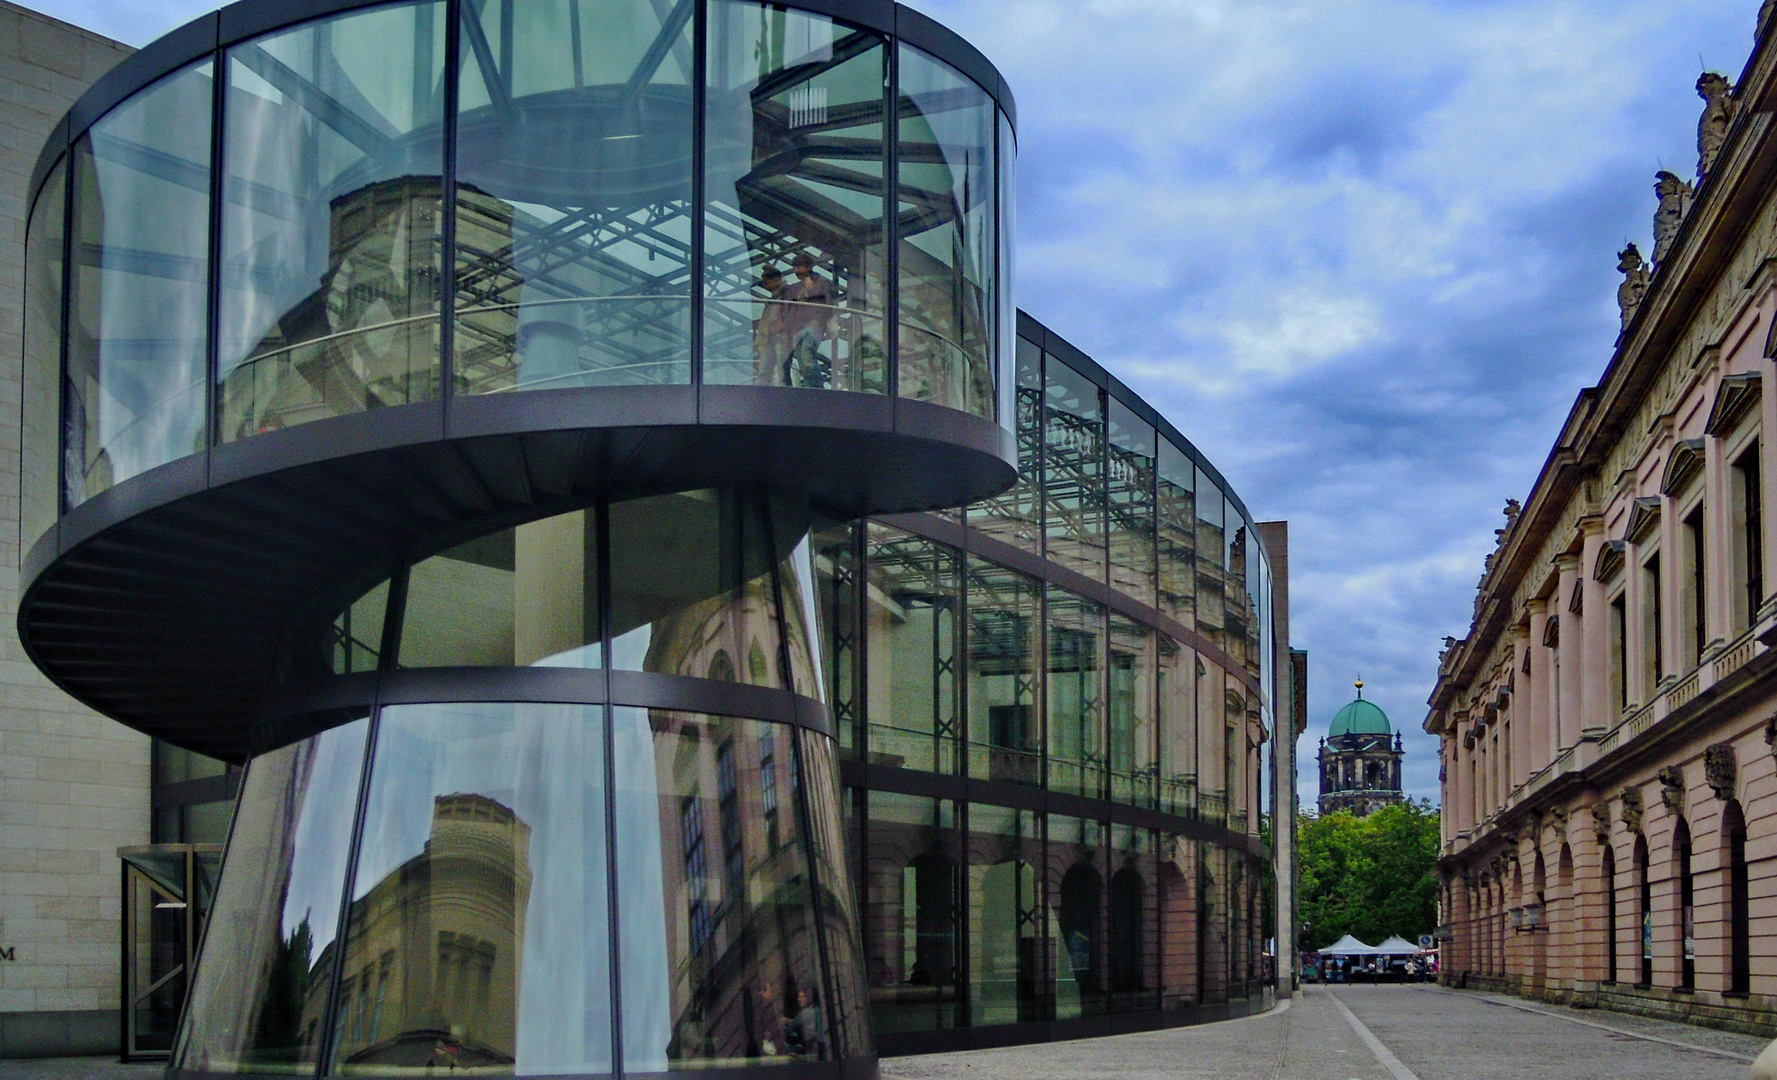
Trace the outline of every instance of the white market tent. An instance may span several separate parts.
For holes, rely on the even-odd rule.
[[[1331,945],[1318,951],[1324,955],[1351,956],[1371,956],[1378,955],[1377,948],[1364,943],[1348,934]]]
[[[1414,955],[1422,951],[1417,944],[1407,941],[1398,935],[1393,935],[1372,950],[1375,955],[1398,956],[1405,956]]]

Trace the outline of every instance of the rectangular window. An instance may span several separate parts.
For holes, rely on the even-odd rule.
[[[1619,713],[1628,707],[1627,625],[1626,595],[1619,594],[1610,604],[1610,636],[1611,670],[1613,675],[1612,698],[1616,708]]]
[[[1643,675],[1641,688],[1646,699],[1651,699],[1665,673],[1662,652],[1661,568],[1659,555],[1655,554],[1644,562],[1642,568],[1642,595],[1640,599],[1640,611],[1642,618],[1642,650],[1641,671]]]
[[[1730,477],[1733,520],[1731,526],[1733,545],[1732,560],[1736,586],[1734,593],[1734,629],[1748,628],[1755,620],[1764,595],[1762,547],[1762,499],[1759,443],[1753,440],[1734,463]]]
[[[1685,655],[1692,666],[1700,664],[1707,639],[1706,615],[1707,599],[1704,510],[1700,503],[1683,522],[1684,557],[1687,571],[1685,582],[1684,609],[1686,636],[1684,643]]]

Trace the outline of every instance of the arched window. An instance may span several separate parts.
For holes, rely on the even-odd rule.
[[[1099,989],[1100,915],[1102,880],[1097,870],[1084,864],[1077,864],[1064,875],[1061,884],[1061,900],[1058,921],[1064,951],[1071,964],[1075,980],[1083,997]]]
[[[1110,887],[1110,933],[1109,938],[1112,991],[1137,991],[1144,990],[1142,936],[1143,904],[1145,884],[1141,875],[1134,867],[1126,867],[1112,876]]]
[[[1617,981],[1618,969],[1618,942],[1616,870],[1614,852],[1607,842],[1602,849],[1601,875],[1605,898],[1606,968],[1604,982],[1613,983]]]
[[[949,987],[955,982],[955,949],[957,874],[955,862],[942,852],[927,852],[913,860],[915,945],[912,963],[908,969],[907,983],[920,986]]]
[[[1653,924],[1651,884],[1648,845],[1644,835],[1637,834],[1633,854],[1633,861],[1637,893],[1637,908],[1639,935],[1639,954],[1640,958],[1638,986],[1651,986],[1653,963]]]
[[[1743,809],[1737,800],[1730,800],[1723,811],[1723,832],[1727,855],[1728,883],[1728,968],[1730,993],[1745,994],[1750,992],[1750,950],[1749,875],[1746,854],[1746,827]]]
[[[1680,979],[1678,987],[1682,989],[1693,989],[1695,984],[1695,954],[1692,857],[1691,834],[1686,820],[1680,816],[1675,827],[1673,842],[1675,875],[1678,881],[1678,908]]]

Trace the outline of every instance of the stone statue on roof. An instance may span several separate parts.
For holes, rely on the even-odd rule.
[[[1643,260],[1636,244],[1630,242],[1619,254],[1618,270],[1625,276],[1617,289],[1617,298],[1621,319],[1621,329],[1626,329],[1632,319],[1648,288],[1649,274],[1648,264]]]
[[[1697,81],[1696,90],[1706,104],[1698,123],[1697,141],[1699,157],[1698,175],[1701,179],[1709,174],[1724,142],[1734,114],[1735,104],[1732,86],[1724,75],[1713,72],[1704,72]]]
[[[1665,258],[1677,235],[1694,193],[1694,188],[1671,171],[1661,170],[1656,175],[1655,192],[1659,200],[1654,219],[1654,236],[1653,263],[1657,265]]]

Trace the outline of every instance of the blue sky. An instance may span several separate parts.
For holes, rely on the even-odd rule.
[[[1615,252],[1629,239],[1649,250],[1655,170],[1695,171],[1696,76],[1704,66],[1737,77],[1750,48],[1759,0],[911,0],[979,46],[1007,77],[1019,101],[1019,303],[1146,396],[1218,463],[1259,518],[1291,521],[1293,643],[1311,652],[1309,755],[1356,676],[1408,737],[1407,788],[1437,797],[1436,743],[1420,732],[1442,637],[1466,633],[1475,587],[1506,497],[1524,498],[1576,393],[1603,372],[1617,331]],[[216,5],[199,0],[26,0],[28,6],[137,45]],[[1305,804],[1317,794],[1311,767],[1301,779]]]

